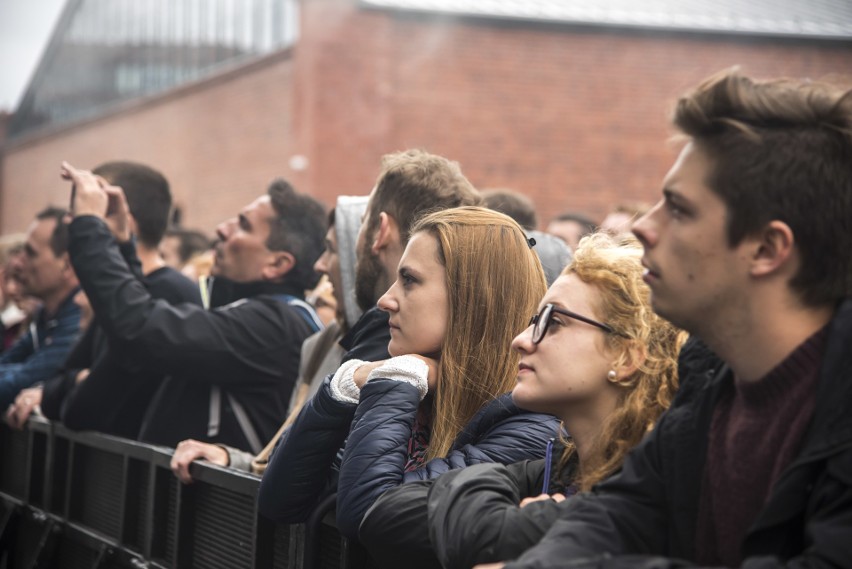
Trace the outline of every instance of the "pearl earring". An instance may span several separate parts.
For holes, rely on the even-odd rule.
[[[617,374],[615,370],[611,370],[607,373],[607,377],[609,381],[613,382],[617,379]]]

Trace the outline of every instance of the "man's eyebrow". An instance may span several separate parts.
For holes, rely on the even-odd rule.
[[[684,205],[691,205],[690,200],[677,191],[667,187],[662,190],[662,192],[666,200],[666,201],[672,201]]]

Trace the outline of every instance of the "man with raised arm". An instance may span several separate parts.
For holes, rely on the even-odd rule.
[[[283,179],[273,182],[266,193],[243,208],[238,216],[219,225],[214,272],[217,279],[210,294],[211,311],[193,304],[172,305],[152,297],[121,257],[118,241],[128,240],[126,201],[121,190],[97,176],[64,163],[62,172],[76,187],[74,219],[70,226],[70,256],[100,324],[117,340],[133,348],[127,351],[144,367],[170,375],[155,395],[141,426],[140,440],[171,446],[187,438],[220,443],[256,452],[275,432],[286,410],[298,369],[301,342],[318,328],[314,312],[303,300],[304,290],[314,286],[318,277],[311,267],[323,248],[325,217],[322,206],[311,197],[297,193]]]

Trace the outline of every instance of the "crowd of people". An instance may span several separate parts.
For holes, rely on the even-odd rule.
[[[165,176],[147,165],[117,160],[86,170],[62,162],[61,175],[74,191],[70,210],[50,207],[37,214],[25,236],[0,242],[4,343],[0,364],[0,405],[11,428],[24,428],[33,412],[67,425],[173,448],[172,470],[189,485],[196,460],[262,475],[257,503],[261,514],[280,523],[303,523],[321,505],[335,504],[340,533],[364,544],[377,567],[509,568],[852,567],[852,516],[852,205],[852,90],[816,81],[756,80],[731,69],[709,78],[679,99],[672,117],[683,147],[663,182],[658,204],[620,203],[599,224],[579,212],[560,214],[541,232],[532,202],[511,189],[476,190],[454,161],[417,149],[383,156],[375,185],[361,196],[340,196],[330,211],[280,178],[217,229],[212,249],[204,234],[170,227],[171,194]]]

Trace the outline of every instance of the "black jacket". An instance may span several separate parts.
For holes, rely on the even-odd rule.
[[[259,493],[259,511],[269,518],[290,523],[304,522],[323,498],[336,491],[342,448],[348,434],[355,407],[336,401],[327,393],[321,398],[318,393],[328,389],[328,377],[317,393],[307,402],[292,425],[277,442],[262,480]],[[387,313],[375,307],[364,313],[339,343],[347,352],[340,363],[353,359],[368,361],[380,361],[390,358],[387,349],[390,338]]]
[[[435,478],[449,471],[476,464],[495,462],[505,464],[543,457],[549,440],[558,435],[559,421],[553,416],[523,411],[513,403],[510,394],[505,394],[484,405],[456,437],[446,457],[433,459],[413,471],[404,472],[409,440],[420,400],[418,390],[413,386],[404,382],[376,379],[364,385],[344,452],[338,491],[337,520],[340,533],[351,538],[357,537],[359,525],[370,506],[387,490],[409,482]]]
[[[362,390],[359,404],[340,402],[332,398],[328,378],[316,395],[302,411],[292,429],[275,452],[261,483],[259,502],[261,512],[279,522],[294,523],[306,520],[321,495],[329,494],[329,484],[338,490],[338,527],[343,535],[355,538],[364,513],[384,491],[407,482],[434,478],[449,470],[484,462],[509,462],[543,456],[548,440],[556,435],[560,423],[552,416],[525,412],[516,407],[507,394],[484,406],[458,436],[446,458],[435,458],[412,472],[403,473],[409,438],[419,402],[419,395],[416,387],[403,382],[379,379],[368,382]],[[333,469],[335,454],[348,434],[338,481]]]
[[[671,409],[663,416],[654,432],[628,456],[621,473],[599,485],[592,494],[563,502],[560,518],[539,544],[505,567],[513,569],[521,567],[679,567],[695,560],[695,534],[702,474],[705,462],[707,438],[717,397],[732,383],[732,374],[726,368],[710,375],[700,372],[700,365],[682,374],[682,387]],[[799,453],[778,479],[762,511],[751,525],[743,543],[743,567],[764,569],[784,567],[809,568],[852,567],[852,402],[852,301],[846,300],[837,311],[830,327],[828,342],[821,367],[814,414]]]
[[[45,383],[41,407],[46,416],[76,430],[94,430],[130,439],[137,439],[142,420],[152,398],[164,379],[164,374],[146,371],[131,357],[125,357],[121,343],[112,342],[95,318],[65,362],[65,370],[61,375]],[[198,286],[171,267],[161,267],[140,279],[153,298],[161,298],[173,305],[188,302],[201,306],[201,298]],[[132,242],[129,247],[121,246],[122,252],[130,268],[134,271],[137,261]],[[76,380],[77,371],[86,367],[90,371],[86,380],[78,384]]]
[[[389,355],[387,349],[390,339],[389,314],[381,310],[377,307],[373,307],[362,314],[356,323],[339,342],[339,345],[345,349],[346,353],[340,363],[355,359],[372,362],[387,359]]]
[[[302,293],[278,284],[254,283],[232,287],[229,304],[208,311],[194,304],[169,305],[166,301],[154,299],[141,282],[130,272],[105,224],[94,216],[82,216],[71,222],[69,252],[76,272],[101,325],[109,336],[124,344],[127,354],[146,369],[169,375],[154,397],[140,431],[140,441],[172,446],[188,437],[253,451],[235,412],[241,406],[260,441],[268,440],[274,435],[284,416],[298,370],[301,342],[314,331],[299,312],[280,299],[281,293],[299,297]],[[220,397],[210,396],[218,390]]]
[[[539,501],[519,509],[519,502],[526,497],[537,496],[545,490],[545,459],[520,461],[509,465],[485,463],[451,471],[434,479],[402,485],[383,494],[368,511],[359,527],[359,537],[378,566],[389,569],[403,566],[415,568],[466,568],[478,563],[503,560],[517,555],[538,542],[558,515],[555,501]],[[571,460],[563,471],[558,472],[563,448],[557,442],[551,460],[551,476],[546,493],[564,493],[573,481],[576,469],[576,460]]]

